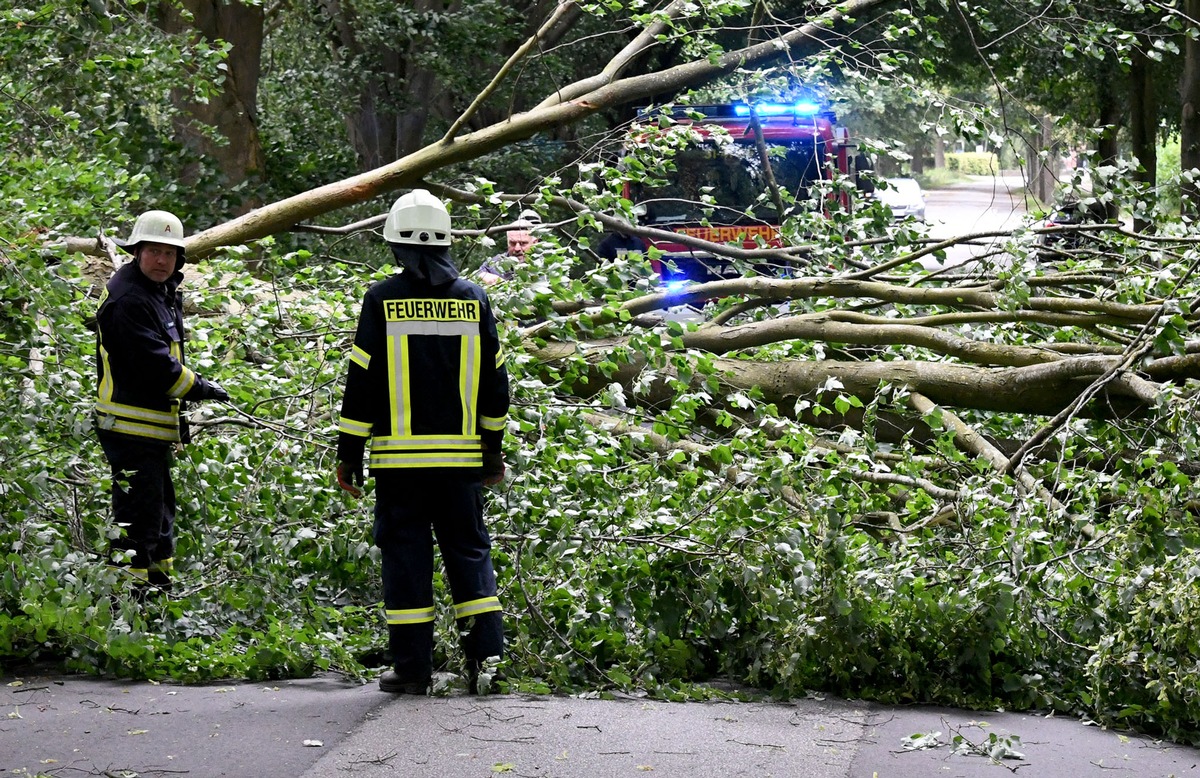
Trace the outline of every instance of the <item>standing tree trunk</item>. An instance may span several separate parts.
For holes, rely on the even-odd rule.
[[[912,148],[912,158],[910,162],[912,175],[921,175],[924,171],[925,158],[928,152],[928,144],[927,140],[923,135],[915,139]]]
[[[1200,90],[1200,41],[1190,34],[1185,41],[1185,64],[1180,86],[1182,107],[1181,128],[1181,168],[1184,173],[1200,169]],[[1181,203],[1183,213],[1194,217],[1200,214],[1200,180],[1184,175],[1181,181],[1182,196]],[[1200,0],[1185,0],[1185,16],[1190,22],[1193,32],[1200,32]]]
[[[1130,77],[1131,104],[1130,109],[1130,126],[1132,150],[1139,163],[1139,168],[1135,173],[1135,180],[1146,185],[1151,194],[1156,183],[1157,163],[1156,135],[1157,125],[1157,106],[1154,94],[1154,73],[1153,62],[1145,53],[1145,48],[1139,46],[1133,50]],[[1134,215],[1134,230],[1140,232],[1150,229],[1153,223],[1144,216]],[[1142,45],[1149,44],[1148,40],[1142,37]]]
[[[231,44],[225,78],[220,92],[207,102],[196,102],[181,94],[174,96],[183,112],[176,124],[176,135],[185,146],[216,162],[228,185],[236,186],[261,173],[265,161],[257,126],[257,90],[261,69],[261,59],[264,30],[264,12],[262,6],[228,0],[182,0],[180,4],[161,3],[159,26],[168,33],[198,33],[209,41],[223,40]],[[228,143],[222,143],[203,132],[202,125],[215,128]],[[245,212],[257,204],[244,202],[237,212]]]
[[[1098,87],[1099,101],[1099,122],[1101,130],[1098,140],[1097,149],[1099,159],[1097,167],[1114,165],[1118,161],[1119,152],[1117,135],[1119,130],[1122,111],[1113,90],[1104,85]],[[1119,216],[1116,202],[1107,202],[1106,207],[1107,219],[1114,219]],[[1094,174],[1092,180],[1094,192],[1097,183]]]
[[[387,164],[421,146],[429,115],[428,102],[420,100],[409,106],[409,95],[422,94],[428,97],[434,94],[432,73],[416,79],[410,73],[413,59],[411,50],[402,51],[398,46],[372,50],[359,39],[358,31],[360,20],[353,5],[339,0],[325,0],[322,5],[333,26],[331,32],[333,45],[343,63],[359,68],[364,81],[352,109],[345,117],[348,138],[357,155],[361,170],[370,170]],[[428,2],[418,2],[414,13],[428,12]]]
[[[1053,137],[1054,122],[1049,115],[1042,115],[1039,120],[1038,157],[1039,161],[1038,174],[1036,180],[1036,194],[1042,202],[1053,202],[1057,180],[1057,155]]]

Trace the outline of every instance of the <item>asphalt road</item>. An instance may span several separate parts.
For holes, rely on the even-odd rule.
[[[1025,182],[1018,176],[999,176],[994,178],[979,178],[943,189],[925,191],[926,219],[931,237],[942,239],[1011,229],[1020,225],[1026,214],[1021,192]],[[996,248],[997,239],[989,237],[981,237],[972,245],[960,245],[948,249],[945,261],[926,260],[921,263],[928,269],[958,265]]]
[[[422,697],[394,697],[334,676],[274,683],[236,683],[190,686],[102,680],[77,676],[0,677],[0,775],[253,777],[258,778],[369,778],[380,777],[492,778],[503,775],[545,778],[628,776],[791,776],[803,778],[974,778],[1016,774],[1044,778],[1200,776],[1200,751],[1086,725],[1070,718],[918,707],[891,707],[820,697],[785,703],[666,703],[637,698],[610,700],[515,695]]]

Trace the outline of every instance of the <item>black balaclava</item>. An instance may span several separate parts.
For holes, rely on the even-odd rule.
[[[442,286],[455,280],[460,275],[450,256],[449,247],[439,246],[427,247],[395,243],[388,243],[394,256],[405,271],[434,286]]]

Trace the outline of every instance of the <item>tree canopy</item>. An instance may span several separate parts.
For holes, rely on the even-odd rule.
[[[837,107],[879,117],[862,143],[902,164],[925,138],[947,137],[1048,164],[1054,150],[1026,142],[1016,110],[1054,112],[1083,136],[1109,132],[1092,101],[1137,52],[1184,51],[1181,164],[1188,165],[1192,19],[1173,6],[1105,5],[1107,25],[1082,24],[1080,9],[851,3],[629,2],[219,4],[49,1],[0,13],[0,134],[6,149],[0,261],[0,359],[5,367],[0,446],[10,474],[0,486],[0,665],[46,660],[87,671],[188,680],[277,677],[332,669],[362,677],[386,662],[369,506],[343,497],[332,478],[337,411],[358,305],[367,286],[395,271],[375,228],[397,191],[423,185],[451,202],[457,261],[472,271],[521,208],[541,213],[540,243],[509,281],[488,289],[503,322],[515,397],[505,451],[512,473],[487,508],[510,635],[503,688],[537,690],[641,688],[672,700],[714,694],[700,683],[725,675],[789,697],[812,689],[885,700],[1064,711],[1196,741],[1200,474],[1197,237],[1192,221],[1157,207],[1158,189],[1135,176],[1122,132],[1076,195],[1114,210],[1110,222],[1048,229],[1032,217],[1014,229],[937,239],[867,199],[848,209],[794,209],[781,226],[782,246],[719,245],[640,224],[624,185],[670,178],[681,143],[665,114],[636,115],[634,107],[820,93]],[[195,442],[179,454],[181,593],[143,608],[128,600],[104,560],[113,533],[107,470],[91,430],[96,348],[87,323],[115,258],[110,241],[150,206],[181,213],[189,230],[190,365],[230,389],[232,402],[192,410]],[[737,277],[671,292],[657,284],[654,249],[604,261],[594,247],[609,229],[680,241],[733,263]],[[440,664],[454,668],[452,617],[442,614]],[[1051,75],[1096,86],[1090,94],[1038,88]],[[955,244],[974,244],[975,258],[950,268],[938,263]],[[1096,65],[1073,70],[1041,52],[1082,52]],[[854,189],[853,179],[825,181],[817,203]],[[797,203],[786,185],[761,193],[761,202]]]

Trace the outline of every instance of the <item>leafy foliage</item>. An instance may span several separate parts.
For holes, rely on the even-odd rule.
[[[600,264],[589,254],[601,212],[633,216],[620,184],[669,172],[670,151],[652,145],[613,168],[615,134],[602,137],[579,168],[544,173],[533,205],[556,216],[566,196],[582,204],[492,296],[503,313],[515,399],[507,440],[510,480],[488,497],[495,554],[510,631],[500,686],[533,691],[640,688],[670,699],[707,694],[695,684],[725,675],[790,697],[816,689],[875,699],[1072,712],[1197,740],[1197,534],[1195,382],[1181,382],[1141,416],[1070,419],[1028,465],[1054,499],[1043,499],[959,448],[947,412],[933,411],[894,443],[874,436],[889,415],[911,414],[907,388],[882,385],[866,399],[834,380],[812,396],[770,399],[765,386],[739,387],[713,353],[688,346],[691,322],[636,320],[630,302],[654,288],[647,256]],[[190,270],[190,364],[232,391],[232,403],[193,408],[194,443],[178,456],[180,586],[174,597],[138,604],[104,561],[112,526],[107,466],[91,436],[95,346],[86,325],[108,268],[50,247],[62,236],[108,229],[144,203],[203,202],[208,192],[174,190],[151,83],[193,83],[158,60],[90,55],[99,72],[135,74],[105,93],[104,110],[73,116],[55,81],[3,84],[0,135],[29,156],[9,156],[0,192],[14,206],[0,215],[0,404],[0,457],[9,470],[0,486],[0,664],[42,662],[129,677],[267,678],[333,670],[363,678],[386,662],[369,504],[351,502],[333,486],[332,442],[351,333],[365,286],[393,271],[378,241],[359,234],[300,249],[272,241],[229,249]],[[1183,225],[1163,224],[1153,245],[1110,230],[1047,269],[1032,231],[1018,230],[1003,248],[1011,261],[982,266],[1004,312],[1023,312],[1037,282],[1058,268],[1101,279],[1105,303],[1170,303],[1146,335],[1158,356],[1188,353],[1197,252]],[[795,219],[786,234],[813,243],[802,267],[829,274],[893,260],[921,238],[876,207]],[[281,190],[300,189],[350,166],[324,125],[337,111],[286,104],[265,124]],[[981,342],[1047,348],[1135,340],[1115,323],[1084,330],[1030,316],[1028,321],[964,321],[946,330]],[[778,366],[825,359],[890,362],[931,355],[919,345],[862,346],[788,337],[737,351],[737,362]],[[797,295],[753,308],[745,295],[706,302],[706,314],[763,322],[789,314],[883,311],[899,319],[924,313],[917,303]],[[82,7],[49,3],[38,12],[6,11],[0,50],[45,63],[51,18],[88,30]],[[456,228],[486,228],[509,206],[487,175],[464,167],[452,175],[476,200],[455,210]],[[960,413],[994,439],[1028,440],[1044,421],[1014,413]],[[940,104],[926,125],[949,124],[970,139],[1003,137],[984,111]],[[661,33],[679,50],[717,55],[725,40],[694,17]],[[327,96],[310,72],[281,56],[271,100],[283,103],[289,85]],[[740,96],[795,80],[788,69],[733,77],[713,93]],[[1086,196],[1150,202],[1115,166],[1095,173],[1107,186]],[[438,663],[455,668],[453,622],[443,609]],[[482,238],[455,245],[467,268],[492,250]],[[38,146],[23,129],[37,119],[62,137]],[[203,71],[220,53],[201,47],[178,56]],[[742,3],[705,3],[713,20],[745,11]],[[109,32],[100,26],[79,39],[103,49]],[[807,424],[856,413],[862,426]],[[116,35],[153,34],[111,19]],[[919,286],[912,262],[896,266]]]

